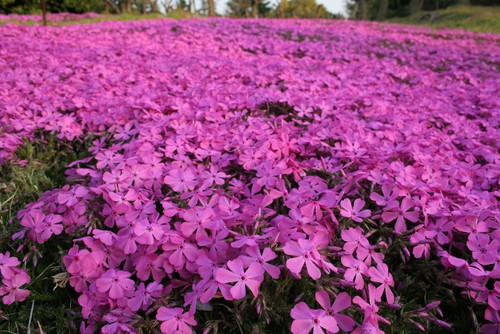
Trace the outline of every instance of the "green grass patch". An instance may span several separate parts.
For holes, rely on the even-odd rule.
[[[26,240],[12,240],[12,234],[19,231],[21,227],[16,221],[17,212],[29,203],[37,200],[43,192],[61,187],[66,184],[65,165],[89,155],[87,149],[90,144],[90,140],[82,142],[70,142],[58,139],[54,136],[40,136],[34,143],[26,142],[24,146],[18,149],[14,161],[0,166],[0,253],[10,252],[12,256],[19,247],[23,247],[21,253],[26,257],[22,265],[24,269],[28,269],[32,281],[26,288],[30,290],[30,295],[26,301],[8,306],[2,305],[2,312],[0,322],[0,333],[28,333],[28,323],[32,333],[74,333],[78,331],[79,320],[73,310],[76,305],[76,296],[70,287],[55,289],[54,276],[65,271],[61,261],[62,251],[72,246],[72,240],[64,240],[62,236],[51,239],[43,245],[36,245]]]
[[[500,34],[500,7],[463,6],[454,6],[446,9],[438,10],[430,12],[420,12],[411,16],[402,18],[391,18],[388,22],[417,25],[422,25],[437,28],[449,28],[469,30],[474,32],[491,33],[495,33]]]
[[[100,17],[95,18],[78,20],[56,21],[52,21],[48,20],[46,25],[53,26],[61,26],[73,24],[84,24],[108,21],[128,21],[149,20],[166,18],[173,19],[185,19],[189,18],[200,17],[198,15],[177,10],[176,10],[167,14],[157,13],[144,14],[130,13],[125,13],[118,15],[104,15]],[[40,15],[40,22],[36,22],[32,20],[23,22],[14,20],[10,21],[0,21],[0,25],[4,25],[8,23],[14,23],[32,26],[36,24],[41,25],[41,13]]]

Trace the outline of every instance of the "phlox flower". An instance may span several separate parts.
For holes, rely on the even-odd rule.
[[[435,224],[429,224],[424,232],[425,237],[430,239],[434,238],[440,245],[444,245],[450,242],[450,235],[452,235],[452,231],[454,227],[454,222],[448,220],[446,218],[437,220]]]
[[[293,256],[293,258],[288,259],[286,262],[286,267],[294,274],[300,278],[300,273],[305,263],[308,275],[313,279],[317,279],[321,276],[321,272],[318,266],[319,261],[321,257],[312,240],[299,239],[298,241],[288,241],[283,248],[283,251],[288,255]]]
[[[137,222],[134,226],[135,240],[139,243],[148,245],[152,245],[156,242],[160,241],[164,234],[164,226],[154,223],[150,223],[145,219]]]
[[[357,222],[362,222],[362,219],[369,217],[371,213],[370,210],[362,210],[365,204],[364,200],[356,199],[352,205],[350,200],[346,198],[340,202],[340,214],[344,217],[350,218]]]
[[[135,265],[136,272],[136,276],[141,280],[146,282],[151,276],[156,281],[161,281],[165,277],[167,273],[171,273],[174,269],[168,264],[167,256],[163,254],[159,255],[155,253],[148,253],[140,256]]]
[[[486,334],[500,334],[500,313],[496,310],[489,308],[487,308],[485,314],[485,319],[491,322],[486,324],[481,327],[481,333]]]
[[[376,289],[371,283],[368,287],[368,301],[358,296],[354,297],[353,302],[359,306],[360,306],[364,313],[364,318],[362,326],[353,331],[353,334],[362,334],[366,333],[373,334],[383,334],[378,325],[379,320],[389,323],[386,319],[378,315],[379,307],[375,304],[380,301],[377,294]]]
[[[20,262],[17,258],[13,257],[10,257],[10,252],[6,252],[5,254],[0,253],[0,273],[3,277],[8,278],[12,277],[16,272],[15,268],[20,264]]]
[[[355,282],[356,284],[355,289],[361,290],[364,286],[364,281],[363,276],[368,276],[368,269],[366,265],[363,261],[356,259],[351,256],[344,256],[340,259],[343,265],[348,268],[344,274],[345,279],[351,282]]]
[[[468,249],[472,251],[473,258],[483,265],[487,265],[495,263],[496,257],[496,252],[500,247],[500,240],[496,239],[492,241],[488,234],[478,233],[474,234],[470,234],[467,244]]]
[[[379,263],[376,268],[371,266],[368,270],[368,274],[372,282],[383,283],[375,290],[380,298],[385,291],[386,298],[388,303],[393,304],[394,302],[394,295],[391,289],[394,285],[394,281],[392,276],[389,272],[388,266],[383,263]]]
[[[371,247],[368,239],[364,235],[364,231],[359,227],[354,228],[350,228],[346,230],[341,230],[341,237],[345,242],[343,248],[347,253],[353,254],[356,250],[357,257],[364,259],[368,254]]]
[[[60,215],[48,214],[50,215],[45,216],[43,221],[35,223],[35,229],[34,229],[37,234],[38,238],[37,238],[40,243],[43,243],[49,239],[53,235],[58,235],[62,233],[63,227],[62,223],[63,219]]]
[[[397,188],[393,189],[391,185],[386,183],[382,186],[382,195],[379,194],[373,191],[370,195],[370,199],[374,201],[380,206],[386,206],[390,207],[394,206],[398,204],[396,200],[398,196],[399,191]]]
[[[204,230],[216,227],[216,223],[213,218],[215,215],[214,210],[208,207],[208,208],[195,207],[187,210],[182,213],[181,216],[185,221],[180,225],[180,229],[184,236],[188,237],[195,233],[196,235],[196,239],[199,240],[207,237],[207,232]]]
[[[204,185],[208,186],[209,187],[213,185],[214,184],[219,185],[223,185],[225,181],[223,180],[228,177],[224,172],[219,171],[217,167],[215,166],[211,166],[210,169],[205,171],[201,173],[201,178],[203,181]]]
[[[268,262],[276,258],[278,256],[270,248],[266,248],[261,252],[258,246],[253,246],[251,247],[247,247],[245,251],[248,256],[243,255],[239,257],[243,262],[246,267],[248,267],[253,263],[257,263],[261,265],[264,271],[268,273],[272,278],[277,279],[280,275],[280,270],[277,266],[269,264]]]
[[[210,237],[208,235],[198,240],[198,246],[208,247],[210,255],[215,257],[223,255],[228,253],[229,246],[226,239],[229,234],[228,228],[224,228],[219,230],[212,230]]]
[[[134,333],[136,332],[131,323],[132,321],[133,313],[126,309],[117,308],[112,310],[108,313],[104,315],[102,320],[106,321],[108,324],[104,325],[101,330],[102,334],[129,333]]]
[[[230,290],[232,296],[236,299],[242,299],[246,294],[245,287],[249,288],[254,296],[257,297],[259,291],[260,285],[264,279],[263,275],[264,271],[259,263],[252,263],[245,272],[243,262],[241,259],[236,259],[232,261],[228,261],[227,265],[230,270],[222,268],[217,270],[215,274],[215,279],[220,283],[236,283]]]
[[[69,207],[74,206],[77,202],[78,204],[79,199],[83,198],[88,194],[88,190],[84,187],[78,185],[68,190],[69,187],[64,187],[60,193],[59,194],[57,198],[59,204],[64,204]]]
[[[20,287],[30,282],[29,276],[23,271],[19,271],[8,278],[4,277],[2,280],[3,286],[0,286],[0,296],[2,296],[2,302],[7,305],[11,304],[17,301],[21,302],[25,300],[30,293],[28,290],[22,289]]]
[[[155,281],[156,282],[148,283],[147,288],[143,282],[140,283],[132,298],[128,300],[127,305],[131,310],[135,312],[141,309],[145,311],[149,306],[153,304],[153,299],[160,297],[163,287],[162,285]]]
[[[182,238],[175,235],[172,235],[166,243],[162,244],[162,249],[168,253],[168,261],[174,268],[178,269],[182,268],[186,264],[186,260],[191,262],[195,261],[198,254],[198,250],[196,246]]]
[[[171,187],[174,191],[179,192],[183,192],[192,191],[197,184],[196,175],[189,169],[184,169],[175,168],[170,171],[168,175],[164,177],[164,182]]]
[[[117,299],[123,297],[126,293],[131,291],[134,287],[134,281],[130,279],[131,273],[122,270],[108,269],[100,278],[96,280],[96,285],[99,292],[104,293],[108,293],[110,298]]]
[[[317,301],[326,312],[327,315],[333,317],[342,331],[346,332],[350,332],[354,328],[355,324],[354,320],[348,316],[338,313],[341,311],[347,309],[351,306],[351,297],[345,292],[339,293],[334,300],[333,304],[331,304],[329,296],[327,292],[322,290],[316,292],[315,296]],[[330,332],[334,332],[333,331],[329,329]]]
[[[109,204],[113,206],[114,209],[119,213],[126,213],[132,209],[132,202],[136,201],[138,197],[138,193],[133,189],[129,189],[126,193],[120,192],[113,192],[109,191],[107,194],[111,200]]]
[[[291,332],[294,334],[308,334],[312,329],[314,334],[324,334],[326,329],[327,332],[337,333],[339,329],[335,318],[327,314],[325,310],[310,309],[306,303],[300,302],[294,306],[290,313],[291,316],[294,320],[291,327]]]
[[[161,306],[157,312],[156,319],[162,322],[160,327],[162,334],[190,334],[194,332],[190,326],[195,326],[197,323],[192,314],[188,313],[184,313],[182,308],[169,308]]]
[[[414,204],[412,200],[408,198],[404,198],[399,205],[395,205],[386,209],[382,214],[382,218],[384,222],[388,223],[396,220],[395,231],[402,232],[406,231],[406,226],[405,219],[415,223],[419,218],[419,213],[416,211],[408,211],[414,207]]]
[[[427,260],[430,256],[430,250],[431,248],[429,240],[425,238],[423,231],[419,231],[411,235],[410,240],[414,246],[413,251],[413,255],[417,258],[421,258],[423,255]]]

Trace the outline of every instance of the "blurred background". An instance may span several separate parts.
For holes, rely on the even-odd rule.
[[[42,3],[46,2],[47,11],[54,13],[59,12],[80,13],[89,12],[115,14],[174,14],[188,16],[219,16],[242,17],[269,17],[288,18],[292,17],[309,18],[339,18],[369,20],[382,20],[399,17],[409,17],[421,12],[431,12],[446,9],[451,6],[500,6],[500,0],[44,0],[0,0],[0,14],[34,14],[40,12]],[[487,13],[487,8],[475,8],[476,12],[481,9]],[[462,17],[467,10],[461,7]],[[423,21],[426,17],[420,17]]]

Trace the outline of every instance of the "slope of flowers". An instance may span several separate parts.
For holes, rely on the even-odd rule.
[[[47,192],[17,215],[23,229],[15,238],[41,244],[61,234],[75,241],[63,259],[69,284],[77,292],[83,320],[81,332],[134,333],[146,322],[156,317],[164,334],[204,329],[198,314],[217,300],[255,299],[258,315],[266,312],[261,290],[288,280],[311,281],[314,298],[305,300],[297,290],[290,308],[292,333],[326,332],[382,333],[391,321],[382,315],[401,307],[398,291],[403,283],[394,279],[399,265],[386,259],[400,253],[403,261],[438,259],[445,282],[484,307],[482,332],[496,334],[500,327],[500,274],[499,185],[500,37],[452,31],[437,32],[420,28],[333,21],[299,21],[219,20],[163,21],[113,22],[52,28],[14,26],[0,27],[0,163],[10,163],[25,139],[33,140],[48,132],[75,143],[90,135],[97,137],[89,151],[92,156],[69,166],[67,186]],[[451,326],[435,316],[439,300],[415,309],[414,325],[420,329],[420,317],[444,327]],[[13,302],[10,268],[0,292],[5,303]],[[4,263],[18,265],[7,253]],[[14,299],[26,299],[25,291]]]
[[[69,13],[62,12],[60,13],[47,13],[47,20],[53,22],[68,21],[72,21],[97,18],[104,16],[99,14],[93,13],[85,13],[81,14]],[[42,22],[42,15],[40,14],[37,15],[33,14],[29,15],[13,14],[0,14],[0,22],[21,22],[25,23],[28,22],[35,22],[39,23]]]

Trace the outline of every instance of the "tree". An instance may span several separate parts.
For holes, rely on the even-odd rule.
[[[207,0],[208,6],[208,16],[212,17],[216,16],[215,7],[215,1],[213,0]]]
[[[307,18],[326,18],[333,17],[333,15],[327,11],[324,7],[317,4],[315,0],[281,0],[277,7],[275,11],[276,16],[284,18],[294,17]]]
[[[268,15],[272,10],[271,6],[267,0],[229,0],[227,4],[228,9],[227,14],[231,16],[240,17],[250,17],[250,15],[254,17],[264,17]]]
[[[358,0],[358,8],[357,19],[360,20],[368,20],[368,1],[366,0]]]
[[[253,0],[252,11],[252,15],[254,18],[258,18],[259,16],[258,8],[259,0]]]
[[[389,4],[389,0],[378,0],[378,8],[377,13],[376,20],[381,21],[385,20],[387,17],[388,10]]]
[[[410,11],[410,15],[412,15],[420,11],[422,11],[423,6],[424,2],[424,0],[411,0],[409,7]]]

